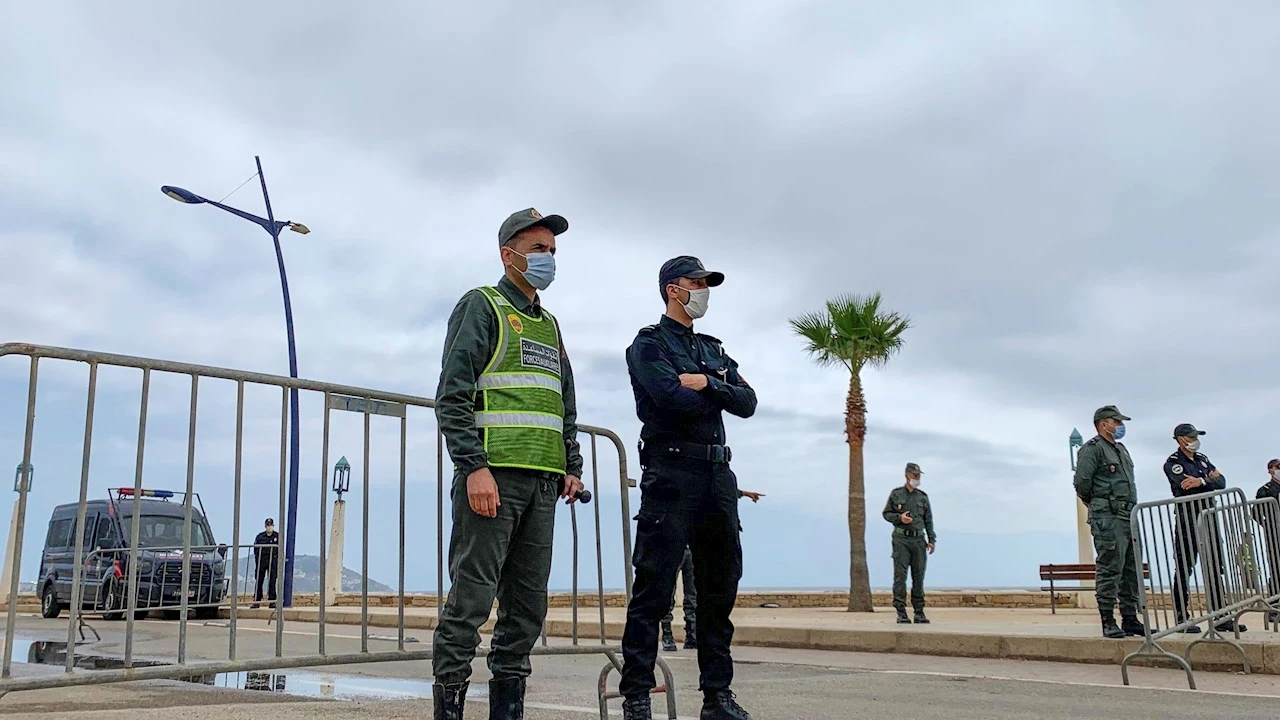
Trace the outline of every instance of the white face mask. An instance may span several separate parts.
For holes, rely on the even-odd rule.
[[[1193,453],[1198,452],[1201,446],[1201,442],[1198,438],[1190,441],[1187,445],[1187,449]]]
[[[917,478],[913,479],[909,479],[908,484],[913,488],[919,488],[921,480]]]
[[[1280,483],[1280,467],[1271,471],[1271,475],[1273,479]]]
[[[702,289],[686,290],[689,294],[689,302],[681,305],[692,319],[698,319],[704,316],[708,308],[710,288],[704,288]]]

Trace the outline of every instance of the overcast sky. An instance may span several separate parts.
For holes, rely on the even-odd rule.
[[[377,3],[369,5],[282,1],[154,8],[142,4],[28,3],[9,10],[0,51],[0,338],[287,374],[279,282],[269,238],[254,226],[208,207],[183,207],[158,192],[167,183],[220,199],[250,177],[261,154],[277,217],[305,222],[311,235],[284,235],[302,376],[426,396],[435,391],[447,313],[465,290],[499,278],[495,231],[506,214],[530,206],[569,218],[547,304],[559,317],[577,374],[581,421],[618,430],[635,461],[636,424],[623,357],[636,328],[657,320],[656,270],[667,257],[689,253],[728,275],[697,328],[721,338],[759,394],[759,413],[728,428],[741,486],[768,494],[758,506],[744,506],[747,586],[847,584],[846,458],[841,419],[847,376],[813,366],[785,321],[839,293],[882,291],[886,306],[913,318],[904,350],[885,371],[868,371],[867,483],[873,586],[889,585],[888,527],[877,514],[908,460],[923,465],[941,542],[928,570],[934,585],[1036,585],[1035,563],[1075,560],[1074,515],[1066,441],[1073,426],[1089,437],[1093,409],[1114,402],[1127,414],[1142,499],[1168,496],[1160,466],[1179,421],[1208,429],[1202,449],[1250,496],[1277,454],[1275,263],[1280,154],[1274,86],[1280,9],[1270,3],[932,2],[897,4],[844,2],[564,3]],[[23,576],[32,576],[50,507],[76,498],[84,413],[84,367],[42,365],[33,492]],[[105,372],[95,431],[92,494],[133,481],[138,375]],[[411,415],[409,588],[435,587],[435,448],[429,414]],[[221,539],[230,539],[231,385],[203,388],[196,481]],[[148,485],[185,484],[188,384],[157,379],[148,447]],[[244,539],[257,529],[278,483],[279,394],[260,392],[250,412]],[[373,577],[394,585],[396,426],[375,422]],[[11,468],[21,457],[27,363],[0,361],[0,462]],[[306,401],[301,552],[316,552],[320,407]],[[611,478],[603,502],[609,584],[619,585],[618,492]],[[360,418],[335,418],[334,452],[361,464]],[[568,513],[559,535],[555,585],[568,585]],[[255,182],[226,202],[263,213]],[[359,538],[348,543],[348,566],[359,568]]]

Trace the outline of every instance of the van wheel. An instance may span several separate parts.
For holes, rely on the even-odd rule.
[[[103,619],[109,621],[118,621],[123,619],[125,615],[125,608],[127,604],[121,584],[113,580],[109,584],[106,588],[103,600]]]
[[[205,620],[219,619],[219,607],[202,607],[194,609],[195,618]]]
[[[61,609],[58,603],[52,582],[47,582],[44,587],[41,594],[41,605],[42,617],[48,619],[52,619],[56,618],[60,615]]]

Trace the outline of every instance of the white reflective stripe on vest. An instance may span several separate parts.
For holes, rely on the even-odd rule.
[[[475,414],[476,427],[538,427],[563,432],[564,419],[548,414],[517,412],[479,412]]]
[[[562,380],[551,376],[538,373],[487,373],[481,375],[477,382],[476,388],[481,390],[501,388],[535,387],[551,390],[557,393],[562,393]]]

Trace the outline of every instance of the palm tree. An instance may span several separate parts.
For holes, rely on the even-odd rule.
[[[881,294],[875,293],[869,296],[843,295],[827,302],[824,310],[792,318],[790,323],[795,332],[807,341],[806,351],[822,366],[842,365],[851,373],[845,407],[845,435],[849,447],[848,520],[850,536],[850,589],[848,610],[852,612],[873,612],[865,545],[866,511],[863,451],[866,432],[866,404],[860,374],[864,367],[882,368],[903,346],[903,334],[910,326],[909,318],[881,308]]]

